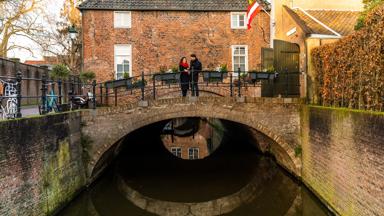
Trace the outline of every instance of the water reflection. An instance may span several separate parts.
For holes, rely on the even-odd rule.
[[[206,118],[177,118],[169,121],[164,128],[161,136],[163,143],[167,150],[175,156],[186,160],[190,160],[203,159],[207,157],[213,153],[219,146],[221,142],[224,133],[224,129],[223,125],[220,120],[216,119]]]
[[[249,144],[238,136],[225,136],[221,145],[211,156],[201,160],[180,160],[170,155],[164,147],[160,135],[165,125],[161,125],[150,130],[151,134],[160,134],[156,136],[148,136],[149,128],[128,139],[124,150],[120,155],[116,162],[90,189],[86,191],[59,215],[64,216],[96,215],[105,216],[130,215],[137,216],[162,215],[166,216],[193,215],[223,215],[244,216],[252,215],[284,216],[312,215],[320,216],[329,214],[316,198],[284,172],[272,159],[257,154]],[[234,135],[239,135],[235,128],[230,128]]]

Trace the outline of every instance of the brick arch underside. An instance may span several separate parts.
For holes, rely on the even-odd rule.
[[[215,118],[235,122],[249,127],[254,130],[259,132],[270,139],[277,144],[273,147],[278,150],[273,153],[279,163],[291,173],[298,177],[301,177],[301,160],[295,156],[294,150],[289,143],[294,141],[286,139],[286,135],[276,133],[274,129],[269,128],[266,119],[260,118],[260,116],[268,116],[267,111],[271,109],[266,108],[265,113],[255,112],[248,114],[236,104],[229,105],[225,105],[213,103],[186,104],[160,105],[151,105],[147,108],[141,108],[139,107],[132,109],[121,107],[109,110],[104,113],[98,113],[93,122],[97,122],[97,127],[102,130],[92,130],[92,124],[88,124],[83,129],[83,133],[90,137],[94,148],[89,151],[89,155],[90,161],[88,165],[88,173],[91,178],[94,173],[94,169],[97,163],[108,150],[122,139],[128,134],[143,127],[159,122],[170,119],[184,117],[196,117]],[[287,124],[291,121],[283,119],[275,124]]]

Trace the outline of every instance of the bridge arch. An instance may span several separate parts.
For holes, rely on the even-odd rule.
[[[205,97],[194,100],[179,97],[177,98],[172,98],[149,101],[149,105],[145,107],[141,107],[136,104],[132,104],[95,110],[84,113],[82,121],[83,121],[82,134],[90,140],[86,150],[88,161],[87,169],[89,177],[92,178],[94,174],[94,169],[97,163],[108,150],[128,134],[145,126],[166,120],[185,117],[194,117],[213,118],[225,120],[245,125],[260,134],[272,140],[281,151],[275,155],[278,162],[294,175],[301,176],[301,161],[299,157],[295,156],[295,146],[300,146],[300,117],[299,112],[300,106],[295,99],[288,100],[284,99],[246,98],[244,102],[238,102],[235,98],[221,97]]]

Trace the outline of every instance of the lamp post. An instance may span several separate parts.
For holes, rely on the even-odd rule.
[[[69,27],[68,28],[69,37],[71,41],[71,45],[70,62],[70,66],[73,74],[75,53],[75,49],[74,44],[75,46],[75,41],[78,35],[78,32],[74,25],[73,25]]]

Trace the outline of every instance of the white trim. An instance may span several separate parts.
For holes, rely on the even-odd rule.
[[[171,153],[177,157],[183,158],[182,157],[182,148],[180,147],[171,147]],[[177,155],[177,150],[180,150],[180,156]],[[176,156],[173,152],[173,150],[176,150]]]
[[[231,48],[231,55],[232,67],[232,71],[236,71],[239,69],[235,69],[234,66],[235,62],[234,64],[234,54],[235,48],[240,47],[244,47],[245,49],[245,71],[248,71],[248,64],[249,56],[248,49],[248,45],[232,45]],[[234,73],[234,76],[237,76],[237,73]]]
[[[113,21],[114,23],[114,28],[120,28],[127,29],[131,28],[132,24],[132,12],[130,11],[114,11]],[[126,14],[129,18],[129,20],[127,24],[125,25],[121,25],[121,23],[118,23],[116,19],[117,17],[116,15],[117,13],[122,14]]]
[[[336,35],[340,37],[341,37],[341,34],[340,34],[334,30],[323,23],[322,22],[311,15],[306,11],[303,9],[299,7],[294,7],[292,8],[293,10],[297,9],[304,13],[305,14],[313,20],[322,26]]]
[[[247,29],[247,13],[245,12],[231,12],[230,23],[231,21],[231,29]],[[244,17],[244,26],[237,26],[238,27],[233,26],[233,16],[240,16],[238,15],[243,15]],[[238,20],[238,25],[239,25],[239,21]]]
[[[199,147],[191,147],[189,148],[188,149],[188,159],[193,160],[200,159],[200,151]],[[194,153],[193,155],[192,154],[193,158],[189,157],[192,156],[190,154],[190,150],[197,150],[197,158],[194,157]],[[192,152],[193,154],[194,152],[195,151]]]
[[[313,38],[326,39],[339,39],[343,37],[339,36],[332,35],[316,34],[311,34],[310,33],[309,38]]]
[[[117,66],[116,61],[117,63],[116,58],[118,56],[124,56],[122,55],[116,55],[116,48],[120,46],[121,47],[125,46],[128,47],[129,51],[129,71],[130,69],[129,74],[130,78],[131,77],[133,76],[132,65],[133,65],[132,58],[132,45],[130,44],[114,44],[114,75],[116,80],[117,78]]]

